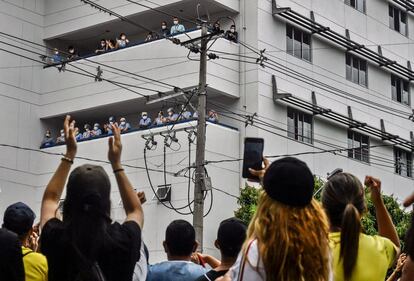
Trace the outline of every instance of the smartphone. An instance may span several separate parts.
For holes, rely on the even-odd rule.
[[[244,143],[244,151],[243,164],[242,177],[254,181],[259,181],[258,177],[254,176],[249,172],[249,168],[256,170],[262,169],[263,156],[264,144],[264,140],[261,138],[245,138]]]

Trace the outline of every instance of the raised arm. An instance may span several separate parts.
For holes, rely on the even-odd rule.
[[[65,138],[66,146],[66,152],[62,158],[60,163],[51,179],[48,184],[44,193],[42,200],[41,209],[40,228],[42,228],[48,220],[55,217],[58,206],[66,181],[68,177],[71,166],[76,155],[77,149],[77,145],[74,130],[75,125],[75,121],[70,121],[71,116],[66,116],[64,123]]]
[[[373,202],[376,211],[376,215],[379,235],[385,237],[389,239],[400,249],[400,243],[398,235],[394,225],[390,216],[385,206],[381,193],[381,182],[380,180],[370,176],[365,177],[365,185],[369,187],[371,192],[371,198]]]
[[[121,140],[120,130],[117,124],[113,124],[112,127],[113,137],[109,137],[109,143],[108,158],[112,166],[117,182],[126,215],[127,216],[126,221],[135,221],[142,229],[144,222],[144,217],[142,207],[137,195],[134,190],[121,164],[122,145]]]

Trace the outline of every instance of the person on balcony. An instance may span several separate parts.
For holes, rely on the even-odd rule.
[[[116,48],[124,48],[129,44],[129,40],[127,38],[125,33],[121,33],[119,39],[117,39],[116,46]]]
[[[166,21],[162,21],[161,24],[161,29],[160,34],[161,34],[165,37],[169,36],[170,34],[170,29],[168,28],[167,23]]]
[[[61,63],[62,61],[63,60],[61,55],[60,54],[59,50],[56,48],[54,48],[52,59],[52,62],[55,63]]]
[[[96,137],[102,135],[102,129],[101,131],[99,123],[95,123],[94,126],[93,130],[91,131],[91,135],[92,137]]]
[[[83,135],[80,131],[78,127],[75,127],[75,132],[74,130],[76,140],[78,141],[83,140]]]
[[[145,42],[148,42],[158,39],[158,35],[153,33],[151,30],[147,35],[145,39]]]
[[[153,125],[156,126],[160,126],[164,124],[165,124],[166,120],[165,116],[164,118],[164,113],[163,111],[159,111],[156,119],[155,120]]]
[[[151,126],[152,122],[151,118],[149,117],[148,116],[147,112],[142,112],[141,115],[141,120],[139,122],[139,128],[141,129],[145,129]]]
[[[227,30],[225,34],[225,38],[230,41],[235,42],[233,43],[238,43],[238,32],[236,31],[236,27],[235,25],[231,25],[230,30]]]
[[[120,123],[119,128],[121,132],[121,133],[125,133],[129,131],[130,129],[131,131],[131,127],[130,123],[126,122],[126,118],[122,117],[121,119],[120,117]]]
[[[65,136],[63,128],[61,131],[60,129],[60,135],[56,140],[56,144],[61,144],[65,143]]]
[[[208,114],[207,120],[214,123],[218,123],[219,121],[218,115],[216,111],[214,110],[210,110],[209,109]]]
[[[192,118],[192,113],[184,106],[186,105],[182,105],[181,109],[182,111],[181,115],[180,120],[188,120]]]
[[[212,29],[212,33],[214,34],[218,34],[223,33],[225,32],[221,29],[221,25],[219,21],[216,21],[213,26]]]
[[[111,39],[110,40],[106,40],[107,50],[113,50],[118,48],[117,43],[115,40]]]
[[[78,54],[75,48],[73,47],[75,46],[69,46],[68,49],[68,54],[67,59],[70,61],[76,59],[78,56]]]
[[[42,139],[41,147],[49,147],[55,145],[55,142],[51,135],[51,131],[49,130],[47,130],[45,134],[43,141]]]
[[[171,28],[171,32],[170,30],[171,35],[177,34],[180,33],[185,32],[185,28],[184,25],[183,25],[179,23],[179,19],[176,17],[174,17],[173,20],[173,26]]]
[[[87,139],[91,137],[92,135],[91,130],[91,126],[89,124],[85,124],[84,126],[84,130],[85,130],[82,137],[83,139]]]
[[[173,108],[169,108],[167,111],[168,116],[166,118],[167,123],[176,122],[178,119],[178,115]]]
[[[100,42],[100,47],[99,45],[98,49],[95,50],[95,53],[98,54],[105,53],[107,50],[107,40],[105,39],[101,39]]]

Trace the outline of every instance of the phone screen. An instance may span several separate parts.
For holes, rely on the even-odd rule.
[[[264,144],[264,140],[260,138],[245,138],[244,151],[243,165],[243,169],[242,174],[243,178],[246,178],[257,181],[260,179],[250,174],[249,168],[255,169],[253,170],[258,170],[262,169],[263,155]]]

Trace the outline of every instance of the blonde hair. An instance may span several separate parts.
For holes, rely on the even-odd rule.
[[[329,235],[328,221],[324,211],[318,202],[313,199],[308,206],[301,208],[291,207],[278,202],[269,197],[264,191],[260,196],[258,208],[248,228],[247,239],[243,249],[246,253],[248,243],[252,240],[257,239],[260,260],[262,261],[265,268],[266,276],[266,281],[325,281],[329,279],[330,267],[328,233]]]

